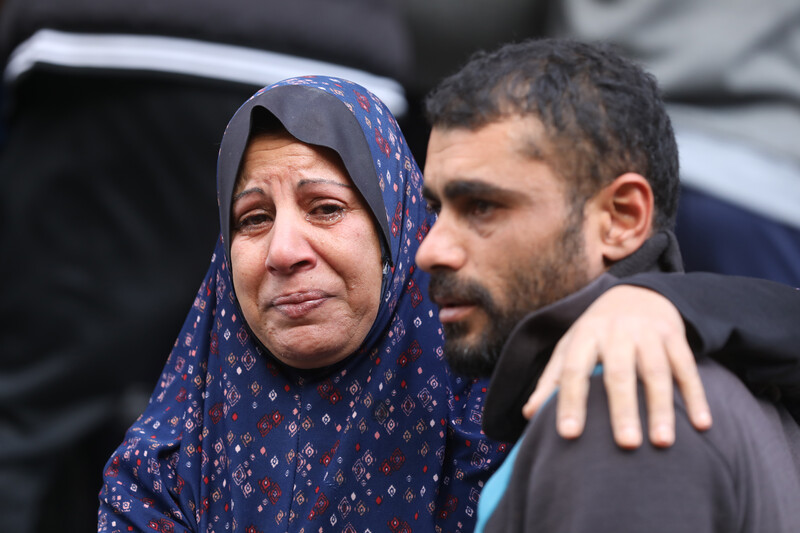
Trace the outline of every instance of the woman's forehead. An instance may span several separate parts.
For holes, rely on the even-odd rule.
[[[353,181],[350,177],[339,155],[332,149],[302,142],[286,132],[257,133],[249,141],[242,160],[241,170],[234,192],[238,192],[250,178],[265,177],[261,170],[267,175],[274,174],[277,168],[280,173],[290,175],[295,174],[298,181],[311,182],[315,181],[315,176],[327,182],[335,181],[344,186],[354,187]]]

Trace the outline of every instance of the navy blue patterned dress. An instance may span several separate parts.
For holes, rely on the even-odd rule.
[[[442,331],[437,312],[427,297],[427,276],[413,265],[417,247],[432,223],[421,196],[421,174],[392,115],[378,99],[362,87],[338,78],[306,77],[287,80],[260,91],[241,107],[227,128],[219,155],[218,180],[222,233],[207,274],[147,407],[107,464],[100,496],[99,532],[155,531],[255,532],[290,531],[400,532],[473,531],[478,492],[505,455],[506,447],[488,440],[479,429],[487,382],[466,380],[452,374],[442,356]],[[298,139],[335,148],[376,218],[388,260],[378,316],[361,348],[341,362],[323,369],[297,370],[280,363],[267,352],[244,323],[232,287],[229,262],[229,214],[233,184],[248,137],[251,111],[259,106],[269,110]]]

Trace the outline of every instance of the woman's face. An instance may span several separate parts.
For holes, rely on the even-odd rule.
[[[331,150],[304,144],[287,133],[258,135],[251,139],[244,155],[242,169],[235,188],[231,212],[231,261],[234,287],[245,318],[253,331],[274,356],[288,365],[299,368],[314,368],[328,365],[347,357],[361,345],[376,317],[379,306],[382,271],[379,238],[371,213],[349,177],[338,155]]]

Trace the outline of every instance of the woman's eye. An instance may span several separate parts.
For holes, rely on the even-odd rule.
[[[318,223],[327,224],[331,224],[337,222],[343,218],[345,213],[345,209],[343,205],[330,203],[332,204],[324,204],[316,206],[310,211],[306,217],[307,220]]]
[[[254,214],[246,215],[242,217],[237,221],[236,228],[238,230],[245,231],[259,229],[268,227],[271,223],[272,219],[267,213],[256,213]]]

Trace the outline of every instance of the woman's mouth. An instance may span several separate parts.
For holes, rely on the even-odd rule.
[[[330,296],[325,292],[317,290],[303,291],[286,294],[275,298],[270,302],[270,306],[275,308],[278,312],[291,319],[297,319],[303,317],[324,304]]]

